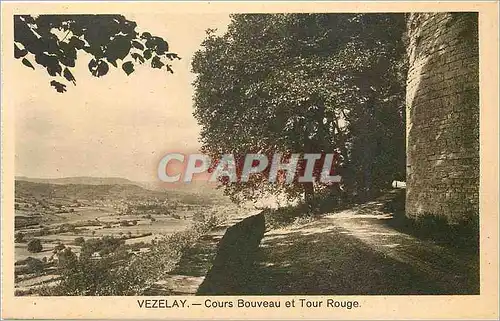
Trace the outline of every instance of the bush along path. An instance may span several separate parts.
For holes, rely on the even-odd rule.
[[[270,294],[281,294],[396,295],[421,294],[479,294],[479,268],[477,251],[461,251],[429,239],[425,240],[400,231],[387,223],[393,220],[393,215],[384,211],[385,200],[378,200],[335,213],[326,214],[311,221],[263,231],[264,215],[246,221],[247,225],[236,225],[231,236],[225,235],[220,244],[214,266],[199,289],[197,294],[245,294],[249,295]],[[237,240],[245,233],[250,233],[247,237]],[[260,237],[259,245],[255,244]]]

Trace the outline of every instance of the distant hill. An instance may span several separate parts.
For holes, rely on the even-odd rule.
[[[80,177],[51,178],[32,178],[21,176],[15,178],[16,181],[23,181],[37,183],[42,183],[60,185],[74,184],[93,185],[138,185],[138,183],[132,181],[124,178],[116,177],[88,177],[84,176]]]
[[[22,197],[74,199],[98,200],[111,199],[139,199],[152,198],[178,200],[184,203],[191,204],[201,204],[218,203],[225,200],[212,193],[203,193],[198,190],[172,189],[157,189],[155,190],[142,187],[130,180],[119,178],[102,178],[82,177],[53,179],[24,179],[20,177],[15,180],[15,197]],[[76,182],[88,182],[92,184],[74,183]],[[58,183],[45,183],[48,181],[55,181]],[[108,184],[108,182],[119,182],[115,184]],[[107,184],[98,184],[99,182]]]
[[[77,199],[83,199],[92,200],[110,198],[130,198],[153,197],[158,197],[165,198],[166,194],[164,193],[151,191],[135,185],[129,184],[119,185],[121,184],[104,184],[100,185],[80,184],[54,184],[26,181],[20,180],[15,182],[15,193],[16,197],[22,196],[26,197],[31,196],[38,198],[54,198]]]

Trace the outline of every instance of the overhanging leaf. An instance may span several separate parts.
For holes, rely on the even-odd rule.
[[[14,55],[16,59],[18,59],[25,56],[28,52],[26,49],[21,49],[16,45],[18,44],[14,44]]]
[[[152,53],[151,50],[147,49],[148,50],[145,50],[143,54],[145,59],[148,60],[152,57]]]
[[[108,44],[105,55],[111,61],[115,61],[119,59],[124,59],[128,54],[131,48],[131,46],[130,39],[124,36],[118,35]]]
[[[152,35],[148,32],[143,32],[141,36],[142,39],[148,39],[152,37]]]
[[[93,59],[89,62],[88,67],[90,71],[93,76],[98,77],[106,75],[109,70],[109,66],[108,65],[105,61],[101,60],[97,61]]]
[[[132,46],[137,49],[142,50],[144,50],[144,45],[139,42],[134,40],[133,42],[132,40]]]
[[[161,59],[157,56],[156,56],[152,59],[151,63],[151,67],[154,68],[160,69],[164,66],[166,65],[160,60]]]
[[[67,68],[65,68],[63,72],[63,74],[66,80],[70,81],[75,85],[76,85],[76,81],[73,75],[69,69]]]
[[[66,92],[66,85],[65,85],[54,80],[52,80],[49,84],[55,88],[57,92],[62,93]]]
[[[176,59],[181,60],[181,58],[175,53],[166,53],[165,56],[169,59],[171,60]]]
[[[136,53],[132,53],[131,56],[137,63],[138,59],[140,63],[144,63],[145,60],[144,59],[140,54]]]
[[[22,61],[23,64],[28,67],[32,68],[33,70],[35,69],[33,65],[31,63],[27,58],[23,58]]]
[[[94,76],[99,77],[108,73],[110,64],[116,68],[123,64],[117,63],[118,60],[123,60],[131,54],[130,50],[134,47],[131,64],[142,63],[156,55],[172,59],[165,54],[169,44],[163,39],[146,32],[141,34],[136,31],[137,24],[121,15],[89,15],[85,14],[73,15],[36,15],[14,15],[14,57],[21,60],[22,64],[30,68],[35,69],[33,61],[40,65],[44,66],[49,76],[61,76],[75,84],[75,78],[69,68],[75,67],[78,50],[91,54],[92,58],[88,63],[89,72]],[[157,60],[152,64],[157,68],[161,68],[162,60]],[[128,75],[131,71],[130,64],[126,64],[123,68]],[[55,30],[64,31],[63,38],[56,34]],[[27,57],[27,53],[32,53],[35,58]],[[60,92],[64,92],[63,87],[57,85]],[[148,42],[150,49],[146,48],[144,42]]]
[[[79,37],[74,36],[70,39],[69,43],[71,46],[77,49],[83,49],[85,45],[85,42],[78,38]]]
[[[129,61],[122,64],[122,68],[127,75],[127,76],[134,72],[134,64],[131,62]]]

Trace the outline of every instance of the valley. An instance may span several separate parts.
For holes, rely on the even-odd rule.
[[[200,222],[214,215],[222,220],[225,213],[234,207],[228,200],[216,191],[209,188],[194,190],[155,190],[145,188],[128,180],[83,178],[51,180],[17,178],[15,184],[15,286],[17,295],[35,294],[38,286],[49,286],[57,284],[59,278],[60,254],[67,249],[79,257],[84,245],[103,241],[105,243],[110,241],[120,244],[112,249],[126,252],[130,256],[150,251],[151,246],[166,236],[189,229],[196,222]],[[98,259],[105,255],[102,248],[96,247],[90,255],[94,259]]]

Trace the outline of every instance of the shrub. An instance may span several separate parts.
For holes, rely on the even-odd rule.
[[[197,222],[201,222],[204,221],[205,217],[205,216],[202,212],[198,211],[194,213],[193,218],[192,216],[193,221]]]
[[[116,251],[119,247],[125,243],[124,240],[110,236],[105,236],[100,239],[90,239],[86,241],[83,245],[81,249],[81,257],[85,258],[89,258],[93,253],[97,252],[101,255],[107,255]]]
[[[59,268],[61,268],[67,271],[72,271],[77,268],[78,262],[78,260],[76,254],[72,252],[71,248],[66,248],[58,254],[58,264]]]
[[[75,232],[76,230],[76,226],[74,224],[70,224],[66,223],[59,226],[58,231],[58,233],[60,233]]]
[[[64,244],[60,243],[59,244],[55,246],[53,252],[56,253],[57,253],[65,249],[66,248]]]
[[[21,232],[19,232],[15,234],[15,242],[18,243],[23,243],[25,241],[24,236],[25,235]]]
[[[218,216],[214,215],[210,215],[209,217],[205,218],[205,219],[201,225],[203,225],[203,232],[212,230],[213,229],[217,227],[221,223],[221,219]]]
[[[304,209],[304,205],[301,204],[297,206],[291,206],[283,207],[276,209],[267,209],[263,211],[265,217],[266,225],[271,228],[278,228],[286,226],[291,224],[295,222],[300,216],[304,215],[304,213],[308,213],[306,209]]]
[[[85,239],[82,237],[77,237],[76,239],[75,237],[74,244],[78,246],[82,246],[85,242]]]
[[[38,239],[33,239],[28,243],[27,250],[30,252],[34,253],[41,252],[43,248],[41,241]]]
[[[45,226],[40,230],[40,236],[48,235],[52,233],[51,232],[50,228],[49,228]]]
[[[40,260],[35,258],[29,257],[25,260],[27,267],[27,272],[30,273],[38,273],[42,272],[44,268],[44,263]]]
[[[122,226],[126,227],[131,225],[129,221],[125,220],[123,220],[120,222],[120,226]]]
[[[21,274],[38,274],[42,272],[45,266],[44,262],[38,259],[32,257],[28,257],[28,258],[16,262],[15,265],[16,266],[15,271],[15,276],[17,276]]]

